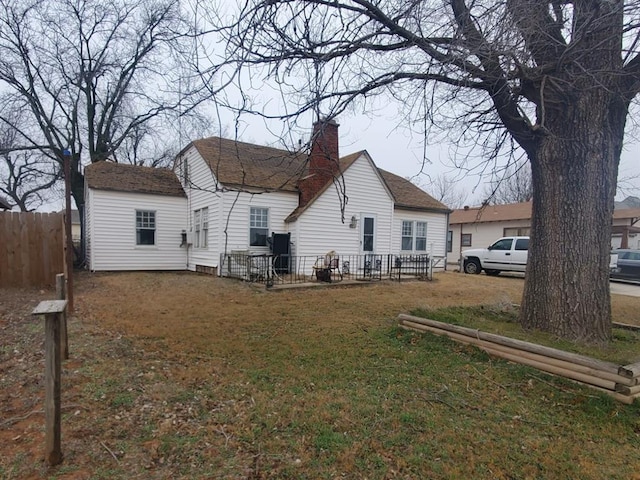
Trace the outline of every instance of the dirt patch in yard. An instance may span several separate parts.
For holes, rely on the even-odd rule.
[[[147,273],[83,274],[77,275],[76,310],[69,323],[70,359],[63,364],[63,465],[47,470],[42,460],[44,438],[42,404],[43,324],[29,314],[40,300],[54,298],[51,291],[0,290],[0,446],[0,478],[146,478],[365,478],[417,478],[428,473],[431,478],[467,477],[483,465],[488,469],[477,477],[507,478],[526,448],[539,447],[542,467],[532,466],[522,475],[596,478],[604,472],[592,466],[562,467],[576,445],[548,423],[548,431],[510,454],[512,439],[496,447],[496,453],[512,460],[490,462],[482,453],[482,445],[470,440],[465,449],[456,451],[456,440],[438,439],[440,451],[418,451],[409,444],[429,445],[434,434],[422,427],[435,419],[419,417],[427,404],[444,420],[454,406],[463,407],[451,393],[457,388],[443,371],[433,386],[411,376],[427,359],[412,363],[426,348],[416,348],[417,337],[389,337],[399,312],[455,305],[508,305],[520,302],[523,278],[437,274],[433,282],[381,282],[363,286],[273,291],[251,284],[186,273]],[[467,378],[462,392],[477,391],[488,377],[495,385],[476,399],[485,408],[505,399],[505,379],[489,365],[482,373],[464,357],[461,370]],[[614,321],[639,325],[640,298],[615,296],[613,303]],[[611,465],[624,465],[638,448],[638,437],[627,448],[615,445],[620,461],[601,449]],[[494,422],[523,416],[529,402],[524,397],[517,406],[506,406]],[[467,438],[465,429],[485,429],[474,416],[447,434]],[[553,398],[558,388],[542,386],[536,397]],[[545,459],[546,448],[564,449],[557,460]],[[399,402],[406,404],[406,415],[393,416]],[[591,448],[576,453],[590,463]],[[439,354],[435,343],[436,358],[448,355],[450,344]],[[422,394],[400,396],[403,388]],[[436,462],[424,468],[427,457]]]

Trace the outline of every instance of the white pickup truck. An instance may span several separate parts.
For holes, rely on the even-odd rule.
[[[521,236],[505,237],[501,238],[485,249],[474,249],[466,250],[462,252],[464,272],[470,274],[479,274],[483,269],[487,275],[498,275],[501,271],[520,272],[525,273],[528,254],[529,237]],[[615,272],[618,260],[618,253],[615,251],[610,254],[610,263],[609,267],[611,272]]]
[[[507,237],[501,238],[487,248],[466,250],[462,252],[464,272],[470,274],[478,274],[483,270],[489,275],[497,275],[502,271],[506,271],[525,272],[527,260],[529,241],[529,237],[519,237]]]

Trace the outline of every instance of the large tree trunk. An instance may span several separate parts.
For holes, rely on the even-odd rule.
[[[521,320],[523,327],[541,329],[563,338],[581,342],[602,344],[608,341],[611,331],[611,317],[609,279],[609,264],[611,245],[611,230],[615,190],[627,109],[623,99],[604,88],[595,88],[582,94],[579,99],[548,112],[545,122],[549,132],[564,132],[546,135],[542,138],[534,155],[530,155],[534,188],[531,239],[522,305]]]

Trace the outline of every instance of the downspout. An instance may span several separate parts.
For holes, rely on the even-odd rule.
[[[464,272],[464,263],[462,253],[462,240],[464,223],[461,223],[460,226],[459,248],[459,264],[460,272]]]
[[[444,270],[447,271],[448,255],[448,241],[449,235],[448,237],[449,228],[450,212],[447,212],[446,215],[445,241],[445,250],[444,255],[445,253],[444,266]],[[451,238],[453,244],[453,232],[452,230],[452,234]]]

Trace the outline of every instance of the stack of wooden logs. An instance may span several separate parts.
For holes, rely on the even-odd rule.
[[[636,398],[640,398],[640,362],[624,366],[560,350],[473,329],[404,314],[399,314],[398,321],[400,326],[406,329],[421,332],[429,332],[439,335],[444,335],[461,343],[475,346],[490,354],[513,362],[530,366],[551,374],[567,378],[605,392],[623,403],[631,404]]]

